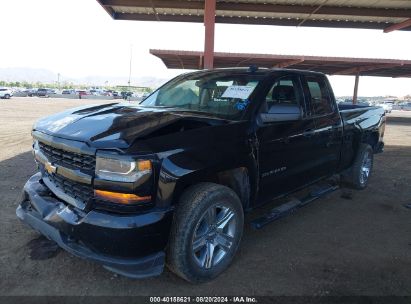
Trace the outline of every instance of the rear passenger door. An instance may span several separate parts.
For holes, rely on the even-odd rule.
[[[309,100],[309,105],[311,112],[311,116],[314,120],[315,126],[313,137],[313,141],[315,141],[316,166],[315,177],[320,178],[335,173],[339,164],[343,130],[342,122],[330,87],[328,81],[324,75],[305,75],[303,83],[305,93]]]

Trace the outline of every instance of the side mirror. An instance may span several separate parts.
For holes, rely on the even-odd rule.
[[[299,105],[292,104],[288,104],[282,103],[284,104],[276,104],[271,106],[267,112],[260,113],[260,121],[263,123],[267,123],[287,121],[296,121],[302,119],[302,111]]]

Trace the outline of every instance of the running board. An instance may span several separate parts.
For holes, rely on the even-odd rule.
[[[317,199],[322,197],[329,193],[330,193],[338,189],[339,187],[335,185],[326,185],[324,186],[315,188],[311,191],[309,195],[301,199],[293,199],[290,201],[273,209],[263,216],[254,220],[251,222],[252,226],[256,229],[261,229],[266,225],[274,221],[289,215],[294,212],[298,209],[312,202]]]

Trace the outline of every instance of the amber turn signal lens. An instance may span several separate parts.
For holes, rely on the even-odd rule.
[[[99,198],[116,203],[125,204],[132,204],[137,203],[142,201],[146,201],[151,199],[151,196],[145,196],[141,197],[137,195],[133,194],[120,193],[116,192],[107,191],[99,190],[94,190],[95,197]]]
[[[138,170],[141,171],[150,171],[151,169],[151,161],[147,160],[141,160],[137,162]]]

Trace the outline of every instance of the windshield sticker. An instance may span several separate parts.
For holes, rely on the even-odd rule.
[[[234,86],[229,86],[225,91],[221,97],[224,98],[231,98],[246,99],[250,96],[254,89],[254,87],[250,86],[240,86],[232,85]]]

